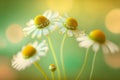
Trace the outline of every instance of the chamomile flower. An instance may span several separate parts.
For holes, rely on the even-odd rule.
[[[49,70],[53,71],[52,72],[56,71],[56,66],[54,64],[50,64],[49,66]]]
[[[13,57],[12,63],[12,67],[18,70],[22,70],[28,67],[35,62],[40,59],[41,56],[45,56],[48,50],[48,47],[45,41],[42,42],[38,44],[38,42],[35,42],[31,44],[29,44],[23,47],[23,49],[19,52],[18,53],[18,54]]]
[[[59,19],[58,27],[60,28],[60,31],[63,35],[65,33],[66,34],[70,37],[74,36],[75,34],[75,36],[79,33],[77,32],[81,32],[78,30],[78,23],[76,19],[68,16],[69,15],[65,15],[65,17],[59,17],[60,21]]]
[[[100,46],[101,46],[104,53],[114,53],[119,51],[119,48],[116,46],[118,45],[116,45],[110,41],[108,40],[106,40],[105,34],[100,30],[94,30],[92,31],[91,31],[89,35],[85,35],[81,37],[78,37],[77,39],[80,43],[78,44],[82,47],[88,48],[92,46],[93,51],[96,52],[99,50]]]
[[[91,31],[89,35],[85,35],[77,38],[78,42],[79,40],[79,45],[82,47],[87,48],[86,54],[83,66],[82,65],[82,69],[78,75],[76,79],[78,79],[83,71],[85,66],[87,62],[87,57],[88,59],[87,55],[88,57],[88,50],[92,45],[92,48],[94,52],[94,56],[93,57],[91,69],[90,73],[90,77],[89,80],[92,80],[92,76],[94,68],[94,66],[96,58],[96,54],[98,51],[100,47],[101,46],[104,53],[115,53],[119,51],[119,48],[116,46],[118,45],[116,45],[110,41],[105,39],[107,38],[106,37],[104,33],[100,30],[95,30]]]
[[[25,34],[26,35],[30,35],[31,33],[32,37],[32,38],[36,37],[40,38],[42,35],[47,35],[51,32],[55,30],[56,28],[57,17],[59,16],[58,12],[53,12],[49,10],[47,11],[42,15],[39,15],[34,18],[34,19],[29,21],[27,24],[28,27],[24,28],[23,30]]]

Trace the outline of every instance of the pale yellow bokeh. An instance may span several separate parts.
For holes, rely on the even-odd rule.
[[[119,68],[120,68],[120,53],[115,53],[117,54],[104,54],[105,61],[107,65],[111,67],[116,69]]]
[[[73,5],[73,0],[47,0],[47,4],[49,8],[55,11],[59,11],[61,13],[65,13],[71,10],[71,9]]]
[[[22,27],[21,26],[16,24],[13,24],[9,26],[6,31],[6,35],[8,40],[13,43],[17,43],[21,41],[23,39],[24,35],[22,29]]]
[[[107,15],[105,20],[106,26],[108,30],[114,33],[120,33],[120,9],[114,9],[110,11]]]

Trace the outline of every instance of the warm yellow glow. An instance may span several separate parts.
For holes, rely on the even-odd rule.
[[[120,68],[120,54],[118,53],[116,54],[104,54],[105,61],[107,64],[108,65],[113,68]]]
[[[104,33],[100,30],[94,30],[90,32],[89,37],[95,41],[99,43],[104,43],[105,41],[105,37]]]
[[[30,58],[32,56],[36,53],[36,49],[32,46],[31,45],[27,45],[23,50],[22,53],[25,58]]]
[[[112,32],[115,33],[120,33],[120,9],[116,9],[112,10],[107,14],[105,22],[106,24],[107,29]]]
[[[61,13],[63,13],[67,12],[71,10],[73,4],[73,0],[47,0],[48,7],[53,10],[58,11]]]
[[[21,41],[23,39],[24,35],[22,29],[22,27],[21,26],[16,24],[13,24],[9,26],[6,31],[6,35],[9,41],[13,43],[17,43]]]

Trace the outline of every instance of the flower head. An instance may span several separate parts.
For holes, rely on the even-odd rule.
[[[53,73],[56,69],[56,66],[54,64],[50,64],[49,67],[49,71],[50,69]]]
[[[36,37],[36,35],[39,39],[42,35],[47,35],[51,32],[49,31],[54,31],[56,28],[57,17],[59,16],[58,12],[53,12],[49,10],[47,11],[42,15],[39,15],[34,18],[34,20],[30,20],[27,24],[29,26],[23,29],[23,30],[26,35],[30,35],[32,32],[32,38]]]
[[[31,64],[40,59],[41,56],[45,56],[48,50],[48,47],[45,41],[43,41],[43,42],[38,44],[37,42],[32,43],[34,44],[29,44],[24,47],[23,48],[20,52],[19,51],[17,55],[13,57],[12,63],[12,67],[18,70],[22,70],[25,69],[25,68],[30,66]]]
[[[100,46],[101,46],[104,53],[114,53],[119,51],[119,49],[117,45],[116,45],[110,41],[106,40],[105,34],[100,30],[95,30],[91,31],[89,35],[85,35],[81,37],[78,37],[77,40],[79,41],[79,45],[82,47],[89,48],[91,45],[93,50],[95,52],[97,52],[98,51]]]
[[[78,27],[78,23],[76,19],[68,16],[67,14],[65,17],[60,17],[60,18],[58,25],[59,29],[60,27],[60,31],[62,34],[67,33],[68,36],[71,37],[74,35],[76,35],[74,36],[78,35],[79,32]]]

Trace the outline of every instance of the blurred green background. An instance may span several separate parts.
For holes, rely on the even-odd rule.
[[[33,19],[36,15],[43,14],[46,10],[50,9],[54,11],[58,11],[61,15],[65,13],[66,13],[72,17],[76,18],[78,22],[80,31],[81,30],[85,30],[88,34],[91,30],[96,29],[101,29],[106,34],[107,38],[120,46],[120,1],[118,0],[0,0],[0,80],[41,80],[45,79],[42,76],[34,66],[35,65],[31,66],[23,71],[18,71],[14,70],[11,66],[11,62],[13,55],[17,54],[18,50],[19,52],[23,46],[30,42],[32,42],[35,40],[42,41],[39,39],[32,39],[29,37],[24,37],[23,33],[22,32],[22,28],[26,27],[26,23],[31,19]],[[93,74],[93,80],[120,80],[120,55],[118,52],[114,55],[106,55],[102,53],[102,50],[100,50],[97,55],[95,66]],[[68,38],[65,40],[64,49],[64,53],[65,67],[67,76],[67,80],[74,80],[80,69],[82,64],[83,64],[84,56],[86,49],[82,48],[79,47],[77,42],[75,38],[73,36],[72,38]],[[59,60],[60,52],[60,46],[63,35],[59,34],[57,30],[54,34],[51,33],[50,35],[56,52],[57,58],[59,61],[59,66],[60,64],[60,58]],[[45,57],[42,57],[39,63],[47,73],[51,78],[50,70],[49,72],[48,68],[49,64],[54,63],[51,53],[50,49],[48,53]],[[93,57],[93,53],[91,49],[89,52],[89,57],[87,65],[84,72],[81,77],[81,80],[88,80],[89,78],[91,66],[92,59]],[[42,39],[46,39],[44,36]],[[2,79],[4,77],[7,79]]]

